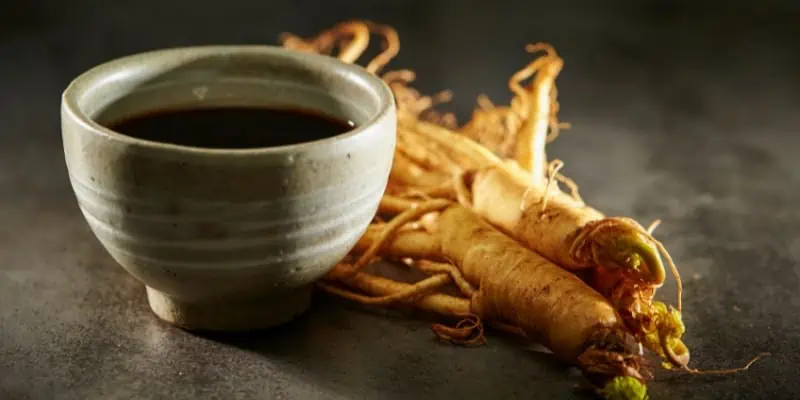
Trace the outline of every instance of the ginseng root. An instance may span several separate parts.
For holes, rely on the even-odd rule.
[[[474,111],[471,119],[459,131],[503,158],[515,158],[522,168],[531,172],[532,183],[541,184],[544,176],[543,169],[547,162],[545,154],[545,145],[557,137],[561,129],[569,127],[568,123],[559,122],[557,115],[559,110],[555,80],[563,67],[563,61],[552,46],[546,43],[527,44],[526,49],[529,53],[545,52],[525,67],[512,75],[508,82],[508,87],[514,95],[509,106],[496,106],[484,95],[478,96],[478,106]],[[535,77],[526,89],[520,82]]]
[[[516,160],[504,160],[469,138],[440,126],[400,113],[398,135],[406,140],[418,143],[432,154],[445,154],[458,163],[465,172],[457,179],[438,178],[441,185],[451,184],[451,193],[447,198],[457,198],[461,204],[470,208],[488,221],[526,246],[568,270],[610,269],[617,271],[615,285],[602,291],[618,310],[631,330],[636,333],[645,346],[676,366],[683,367],[689,362],[689,351],[680,339],[685,329],[680,317],[681,303],[681,288],[680,277],[666,249],[635,221],[620,217],[608,217],[583,203],[577,192],[577,185],[554,169],[546,184],[531,184],[531,174],[520,167]],[[678,284],[678,310],[672,310],[664,304],[653,301],[654,288],[661,287],[665,278],[665,267],[659,253],[663,254]],[[566,183],[572,190],[570,196],[564,193],[555,185],[549,185],[553,179]],[[426,190],[436,183],[436,179],[432,179],[417,188]],[[408,179],[402,185],[408,189],[416,186]],[[605,286],[604,282],[591,282],[596,287]]]
[[[368,47],[369,41],[369,29],[368,25],[360,21],[346,21],[336,25],[332,28],[321,33],[314,38],[307,40],[289,33],[284,33],[279,36],[283,47],[298,51],[311,52],[323,54],[329,54],[338,43],[339,51],[337,58],[347,63],[352,63],[356,61]]]
[[[555,79],[563,67],[563,61],[556,53],[552,46],[544,43],[528,46],[528,51],[535,52],[541,50],[545,50],[545,56],[537,58],[529,66],[518,72],[511,78],[510,87],[520,98],[527,99],[522,103],[530,108],[525,122],[516,136],[515,159],[523,169],[530,172],[532,178],[531,185],[542,185],[545,174],[544,166],[546,165],[545,146],[550,124],[552,99],[555,95]],[[520,86],[519,82],[535,73],[534,83],[532,83],[533,93],[529,94]]]
[[[608,217],[583,203],[576,184],[559,172],[564,163],[547,161],[545,147],[569,124],[559,123],[556,78],[564,64],[551,45],[540,43],[525,47],[529,53],[544,53],[509,79],[509,88],[514,95],[508,106],[496,106],[482,95],[470,121],[460,128],[453,114],[436,111],[434,106],[452,99],[449,90],[427,97],[410,86],[416,77],[412,70],[394,70],[381,76],[394,93],[398,112],[398,144],[387,192],[381,203],[378,217],[401,215],[387,223],[373,223],[353,252],[362,256],[353,264],[337,266],[322,286],[332,292],[366,304],[407,304],[463,320],[454,327],[437,325],[434,330],[441,337],[456,343],[482,343],[481,319],[503,330],[540,339],[564,359],[575,361],[589,378],[605,383],[601,392],[609,398],[644,398],[643,378],[648,374],[630,345],[631,331],[639,342],[679,368],[692,373],[729,373],[735,370],[698,371],[688,367],[689,351],[680,339],[685,329],[681,320],[681,279],[670,256],[662,244],[651,235],[655,225],[647,229],[626,217]],[[376,74],[400,51],[397,33],[390,27],[369,22],[347,21],[309,40],[286,34],[281,38],[285,47],[327,54],[339,47],[338,59],[354,63],[367,48],[370,32],[383,37],[383,52],[367,64],[367,70]],[[430,276],[416,285],[404,284],[361,272],[361,268],[376,257],[400,261]],[[656,289],[664,283],[666,272],[663,258],[675,277],[678,290],[677,310],[653,300]],[[433,293],[445,283],[455,283],[463,297]],[[570,272],[592,271],[587,284]],[[332,281],[367,294],[360,294],[332,285]],[[566,184],[571,193],[563,193],[557,183]]]
[[[472,172],[470,179],[470,193],[474,211],[541,254],[568,269],[579,269],[601,266],[622,271],[633,281],[658,287],[665,281],[665,267],[659,255],[660,251],[659,245],[645,229],[631,219],[618,217],[607,217],[597,210],[578,202],[572,197],[554,190],[547,190],[547,186],[530,185],[501,168],[489,167]]]
[[[565,194],[528,185],[523,176],[516,176],[503,167],[488,167],[470,173],[461,181],[468,190],[468,202],[462,202],[479,215],[529,248],[568,270],[595,269],[595,279],[591,285],[610,300],[623,318],[624,322],[646,347],[679,368],[688,364],[690,358],[689,350],[680,339],[685,330],[678,310],[674,310],[662,303],[653,301],[654,289],[664,282],[664,267],[658,252],[666,252],[658,242],[638,224],[626,218],[608,217]],[[384,204],[400,201],[390,196],[384,196]],[[519,206],[524,203],[529,204],[524,209]],[[401,208],[395,203],[395,210]]]
[[[560,359],[577,365],[591,381],[602,386],[616,377],[630,377],[643,381],[650,377],[634,337],[630,334],[609,302],[580,279],[541,256],[521,246],[515,241],[497,230],[467,209],[453,203],[443,208],[440,201],[422,203],[397,217],[405,222],[425,211],[438,210],[437,217],[424,223],[425,231],[392,230],[387,223],[380,229],[369,229],[355,249],[365,251],[359,260],[364,260],[364,255],[395,259],[424,255],[450,261],[474,292],[467,300],[419,291],[413,299],[408,298],[408,287],[389,288],[385,279],[358,272],[357,268],[340,267],[326,278],[381,298],[394,293],[402,293],[406,303],[423,304],[422,308],[448,316],[474,315],[485,321],[494,321],[519,328],[525,335],[544,344]],[[349,299],[368,304],[373,301],[346,294]],[[331,293],[342,295],[344,291],[335,289]],[[444,272],[436,271],[433,276],[441,276]],[[453,304],[460,304],[455,313]],[[469,308],[463,309],[465,301]]]
[[[530,185],[530,175],[512,162],[505,162],[485,148],[468,138],[439,126],[421,121],[404,120],[400,124],[442,147],[452,159],[458,160],[468,175],[464,181],[470,193],[470,202],[474,211],[531,248],[565,268],[573,270],[591,268],[597,266],[622,270],[636,283],[661,286],[665,278],[665,266],[658,253],[663,253],[667,261],[671,261],[668,254],[659,243],[636,222],[628,218],[606,217],[600,212],[585,205],[575,193],[571,195],[562,192],[554,186],[549,191],[546,185]]]
[[[653,301],[654,289],[664,283],[664,267],[659,253],[663,254],[674,271],[673,262],[663,246],[633,220],[617,217],[606,217],[598,211],[578,202],[572,197],[557,191],[530,185],[520,176],[516,176],[505,168],[497,166],[480,169],[468,174],[462,182],[468,191],[468,201],[463,203],[480,216],[527,247],[535,251],[565,269],[576,271],[594,269],[596,276],[592,286],[608,298],[623,317],[626,324],[640,339],[646,347],[677,366],[682,367],[689,362],[689,350],[680,339],[685,330],[679,310],[673,310],[662,303]]]

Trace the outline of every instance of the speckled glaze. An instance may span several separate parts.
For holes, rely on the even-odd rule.
[[[285,322],[309,307],[312,283],[324,274],[350,250],[373,217],[388,179],[395,143],[395,110],[391,92],[379,79],[359,68],[325,56],[297,53],[271,46],[204,46],[153,51],[118,59],[91,69],[74,80],[63,93],[61,112],[63,145],[70,180],[82,214],[101,243],[118,263],[146,285],[150,306],[161,319],[191,330],[241,330],[270,327]],[[318,141],[270,148],[229,150],[196,148],[141,140],[116,133],[102,126],[125,117],[168,108],[211,107],[224,105],[301,106],[355,121],[357,130]]]

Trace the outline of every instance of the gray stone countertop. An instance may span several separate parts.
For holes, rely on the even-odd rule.
[[[518,4],[514,2],[373,3],[346,1],[324,3],[235,1],[52,2],[40,0],[20,3],[0,14],[0,399],[290,399],[582,398],[577,381],[565,366],[515,340],[493,334],[485,347],[466,349],[436,343],[426,321],[403,315],[374,313],[319,294],[309,312],[291,324],[268,332],[212,337],[191,334],[158,322],[147,306],[143,287],[117,266],[91,234],[78,209],[68,183],[61,146],[58,111],[61,90],[80,72],[107,59],[148,49],[191,44],[228,43],[275,43],[278,32],[289,31],[307,35],[346,18],[365,17],[397,26],[403,45],[395,66],[415,68],[422,91],[453,88],[457,99],[452,107],[464,118],[482,91],[498,102],[508,101],[507,77],[527,61],[523,44],[543,40],[553,43],[567,62],[559,81],[562,118],[574,125],[548,150],[566,162],[565,172],[579,182],[584,199],[608,214],[630,216],[645,224],[656,217],[664,220],[656,233],[671,252],[684,276],[685,339],[692,351],[695,368],[734,367],[763,350],[773,353],[742,374],[720,377],[661,376],[650,386],[653,399],[714,398],[798,398],[800,387],[794,369],[800,362],[800,169],[798,124],[800,89],[797,12],[788,5],[751,9],[731,3],[723,9],[654,5],[633,7],[611,2],[601,9],[588,2]],[[670,300],[675,286],[670,281],[659,294]]]

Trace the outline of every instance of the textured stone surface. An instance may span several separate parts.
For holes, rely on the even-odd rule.
[[[58,126],[59,94],[72,77],[94,64],[136,51],[177,45],[217,43],[274,43],[278,31],[310,34],[341,19],[362,16],[396,25],[404,45],[396,66],[416,68],[422,90],[455,89],[457,109],[464,117],[478,92],[488,92],[497,102],[507,101],[506,78],[527,59],[521,48],[525,42],[543,40],[554,43],[567,61],[559,84],[564,119],[575,124],[549,151],[566,162],[565,172],[580,182],[584,198],[610,214],[627,214],[645,223],[656,217],[665,220],[658,232],[680,266],[685,281],[686,337],[698,368],[732,367],[763,350],[774,354],[737,376],[664,378],[650,385],[653,398],[797,398],[800,392],[793,368],[800,360],[800,212],[796,204],[800,191],[800,140],[796,112],[800,104],[800,58],[793,42],[798,36],[797,11],[776,4],[758,9],[732,5],[725,9],[607,6],[604,10],[574,4],[519,7],[503,0],[471,5],[446,1],[422,7],[399,1],[384,9],[340,0],[323,9],[308,2],[279,5],[255,1],[208,2],[199,0],[147,1],[132,3],[73,1],[67,5],[43,1],[24,2],[0,13],[0,308],[0,399],[175,399],[220,398],[386,399],[425,398],[571,398],[579,396],[574,375],[544,354],[510,340],[493,336],[485,348],[463,349],[435,343],[425,322],[398,316],[381,316],[317,295],[311,312],[284,328],[248,336],[205,338],[161,324],[147,308],[144,290],[100,248],[79,213],[66,176]],[[660,294],[671,299],[674,286],[668,283]]]

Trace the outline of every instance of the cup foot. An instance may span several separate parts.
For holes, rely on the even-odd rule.
[[[148,301],[153,312],[161,319],[180,328],[192,331],[241,331],[265,329],[286,323],[305,312],[310,306],[313,287],[309,286],[297,289],[283,294],[254,298],[243,301],[192,303],[182,301],[148,286],[146,288]]]

